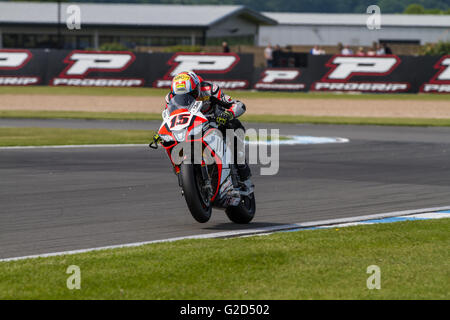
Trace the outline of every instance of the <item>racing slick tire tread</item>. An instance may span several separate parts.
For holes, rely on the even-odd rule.
[[[205,208],[203,204],[203,200],[201,198],[200,191],[197,184],[195,172],[195,165],[191,164],[185,164],[183,163],[180,167],[181,171],[180,172],[182,184],[182,188],[184,192],[184,197],[191,214],[196,221],[202,223],[209,221],[211,214],[212,209],[211,204]]]
[[[245,197],[238,206],[232,206],[228,207],[225,211],[229,219],[233,222],[239,224],[247,224],[253,220],[256,210],[256,205],[254,193],[252,193],[249,197]]]

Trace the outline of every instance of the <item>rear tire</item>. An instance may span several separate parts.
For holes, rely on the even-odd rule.
[[[246,224],[252,221],[254,217],[256,210],[256,206],[254,192],[249,196],[242,197],[243,198],[238,206],[232,206],[228,207],[225,211],[228,217],[232,222],[240,224]]]
[[[181,170],[179,174],[181,175],[182,187],[187,205],[194,219],[202,224],[210,220],[212,208],[211,203],[207,203],[203,198],[201,192],[200,185],[202,184],[198,180],[198,176],[196,170],[196,165],[190,164],[182,164],[180,167]]]

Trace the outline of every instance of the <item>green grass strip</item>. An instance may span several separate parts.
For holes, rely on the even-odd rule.
[[[117,130],[95,129],[76,129],[54,128],[0,128],[0,146],[38,146],[61,145],[108,144],[142,144],[149,143],[154,133],[152,130]]]
[[[0,263],[0,299],[250,299],[450,299],[449,265],[450,257],[449,238],[450,218],[431,221],[414,221],[350,227],[338,229],[310,230],[297,232],[279,233],[268,236],[227,239],[189,240],[65,256]],[[70,290],[65,286],[69,275],[65,272],[70,265],[79,266],[81,273],[81,290]],[[366,284],[369,276],[367,267],[376,264],[381,270],[381,289],[368,289]]]
[[[383,118],[361,117],[344,117],[322,116],[281,115],[245,115],[240,118],[244,122],[267,123],[290,123],[294,124],[298,123],[321,124],[361,125],[379,125],[402,126],[450,126],[450,119],[416,118]],[[123,120],[155,120],[162,121],[161,114],[151,113],[124,113],[92,112],[50,111],[6,110],[0,110],[0,118],[33,119],[62,119]]]
[[[316,99],[332,99],[381,100],[450,100],[450,95],[440,94],[365,94],[343,93],[309,92],[285,92],[263,91],[237,91],[229,90],[228,93],[234,97],[241,99],[252,98],[264,98],[268,99],[287,98]],[[23,87],[17,86],[5,86],[0,88],[0,94],[29,94],[62,95],[106,96],[158,96],[162,98],[167,94],[168,89],[148,88],[119,88],[97,87],[73,87],[31,86]]]

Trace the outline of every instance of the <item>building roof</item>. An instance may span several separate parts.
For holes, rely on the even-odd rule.
[[[257,24],[270,25],[275,25],[276,21],[244,6],[228,5],[179,5],[133,4],[77,3],[61,3],[61,18],[63,25],[67,16],[67,6],[76,5],[80,7],[82,25],[99,25],[110,26],[114,25],[139,26],[175,26],[209,27],[231,16],[240,16]],[[57,3],[13,2],[0,2],[0,23],[17,24],[58,24],[58,8]]]
[[[297,25],[337,25],[358,26],[362,25],[366,26],[366,22],[370,14],[339,14],[317,13],[289,13],[267,12],[263,12],[264,15],[275,20],[280,24]],[[414,27],[439,27],[446,28],[450,27],[450,15],[419,15],[397,14],[381,14],[381,26]]]

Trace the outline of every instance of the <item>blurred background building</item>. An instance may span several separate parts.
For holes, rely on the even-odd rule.
[[[129,48],[140,46],[198,45],[221,44],[224,40],[231,44],[238,44],[257,45],[259,29],[261,25],[275,25],[276,21],[244,6],[203,6],[120,4],[109,4],[73,3],[79,6],[81,10],[81,30],[69,30],[66,26],[67,8],[71,3],[63,3],[59,5],[55,3],[17,2],[0,2],[0,45],[4,48],[41,48],[58,47],[71,49],[97,48],[104,43],[120,43]]]
[[[450,15],[420,15],[398,14],[381,14],[381,30],[370,30],[366,24],[369,14],[340,14],[318,13],[283,13],[263,12],[264,15],[278,22],[276,26],[261,26],[258,43],[263,45],[276,43],[283,46],[288,45],[335,45],[340,42],[354,46],[365,45],[370,45],[375,42],[422,44],[429,42],[450,41]]]

